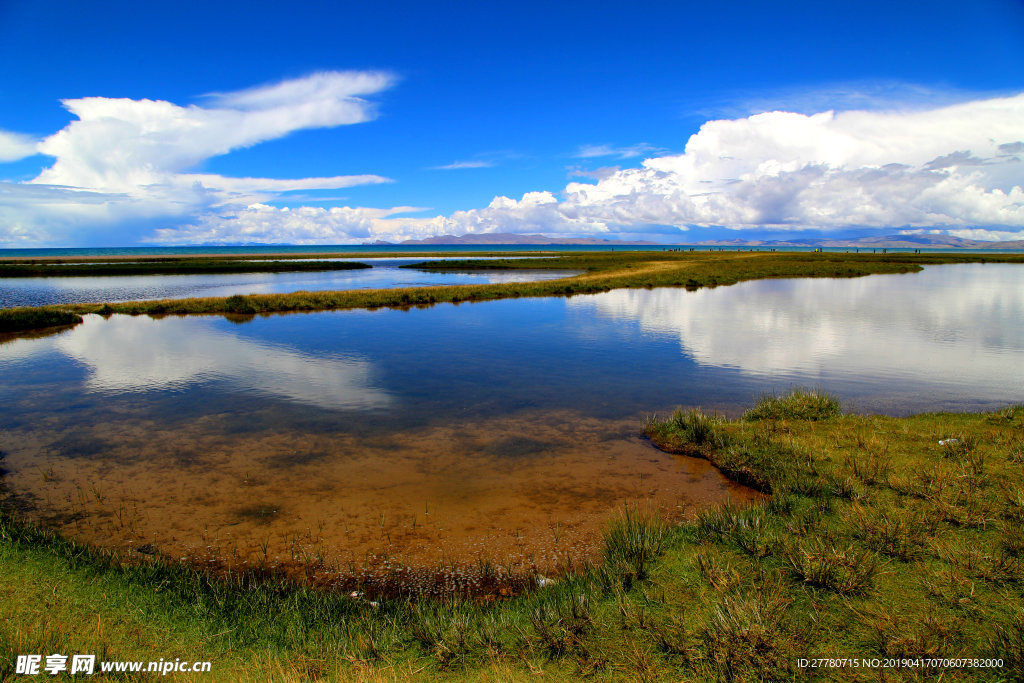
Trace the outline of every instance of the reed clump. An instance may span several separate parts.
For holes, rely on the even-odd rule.
[[[641,581],[647,578],[650,566],[660,554],[668,536],[668,528],[666,522],[653,510],[642,510],[634,506],[628,506],[609,522],[604,533],[604,551],[603,556],[605,564],[619,574],[627,588],[635,581]]]

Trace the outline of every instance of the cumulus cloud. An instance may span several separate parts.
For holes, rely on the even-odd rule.
[[[387,238],[392,227],[387,220],[388,216],[422,210],[415,207],[396,207],[388,209],[337,207],[328,208],[314,207],[278,207],[257,203],[231,211],[207,213],[193,224],[185,227],[157,229],[148,241],[166,244],[225,244],[240,243],[340,244]]]
[[[188,219],[227,203],[246,205],[284,191],[340,188],[389,180],[378,175],[362,175],[287,179],[235,178],[187,172],[208,159],[305,129],[340,126],[366,121],[375,117],[374,106],[363,97],[390,87],[394,78],[380,72],[327,72],[243,91],[208,95],[209,106],[182,106],[166,101],[97,97],[63,100],[63,104],[77,119],[32,148],[56,160],[29,183],[34,189],[15,190],[8,187],[0,197],[9,219],[0,227],[0,242],[14,242],[16,235],[33,230],[41,240],[61,238],[83,223],[111,223],[157,217]],[[6,135],[0,139],[0,153],[25,147],[23,139]],[[94,199],[102,194],[109,200],[98,204]]]
[[[0,130],[0,162],[6,162],[15,161],[37,154],[36,141],[30,137],[25,135]]]
[[[294,226],[301,238],[314,237],[319,229],[327,229],[333,242],[343,235],[351,239],[395,239],[480,232],[544,233],[549,235],[616,234],[677,230],[676,234],[695,226],[733,229],[832,230],[858,228],[927,229],[976,238],[1020,238],[1024,223],[1024,95],[968,102],[931,109],[824,112],[814,114],[774,111],[736,119],[708,121],[688,141],[682,154],[649,157],[639,167],[604,172],[595,183],[570,182],[561,193],[529,192],[519,199],[498,196],[486,207],[430,218],[401,217],[352,208],[339,214],[260,209],[258,215],[275,214],[274,223]],[[232,232],[231,224],[220,220],[217,231],[222,238]],[[201,233],[186,228],[177,235],[196,237]],[[591,148],[592,157],[614,150]],[[285,232],[276,229],[267,233],[280,237]]]
[[[571,183],[565,190],[564,212],[614,223],[650,223],[733,227],[845,228],[852,226],[992,225],[1024,227],[1024,172],[1013,143],[1024,139],[1024,99],[1023,95],[913,112],[828,112],[810,115],[772,111],[740,119],[707,122],[687,143],[684,154],[647,159],[639,169],[625,169],[594,184]]]
[[[517,199],[498,195],[488,206],[434,217],[401,216],[408,208],[318,207],[276,208],[267,201],[277,192],[338,187],[387,180],[378,176],[344,176],[290,180],[222,177],[188,172],[203,159],[304,128],[356,123],[374,115],[364,96],[389,86],[389,75],[332,73],[234,93],[209,95],[210,107],[182,107],[166,102],[88,98],[65,103],[80,118],[38,147],[58,160],[34,181],[54,189],[51,210],[73,210],[91,217],[163,215],[183,218],[151,234],[151,240],[170,243],[291,242],[301,243],[388,240],[484,232],[539,233],[562,236],[593,234],[606,236],[660,233],[678,239],[691,228],[845,231],[853,229],[931,230],[990,238],[1024,237],[1024,94],[927,108],[827,111],[810,114],[779,110],[704,123],[679,154],[652,155],[634,168],[602,169],[593,182],[572,182],[559,192],[532,191]],[[5,238],[9,243],[30,232],[32,213],[41,200],[0,186],[0,202],[15,219]],[[644,143],[627,148],[596,144],[579,149],[580,158],[625,157],[655,151]],[[456,161],[438,169],[481,167],[486,161]],[[84,193],[77,204],[67,188]]]

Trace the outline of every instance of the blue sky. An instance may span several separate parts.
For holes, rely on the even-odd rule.
[[[784,3],[451,3],[212,3],[195,9],[165,2],[0,2],[0,246],[95,246],[143,243],[354,242],[468,232],[515,232],[689,241],[701,239],[870,234],[933,230],[990,239],[1020,238],[1024,225],[1023,164],[1024,118],[1024,4],[1018,1]],[[291,184],[231,181],[238,178],[310,180]]]

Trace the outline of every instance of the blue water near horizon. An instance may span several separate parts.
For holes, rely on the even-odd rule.
[[[400,267],[418,263],[423,259],[386,257],[372,260],[373,267],[364,269],[267,273],[237,273],[56,276],[25,278],[0,278],[0,309],[24,306],[36,306],[57,304],[115,302],[258,294],[290,293],[300,291],[328,291],[505,283],[548,280],[574,276],[583,272],[576,270],[490,270],[479,272],[432,272]]]
[[[0,258],[39,258],[167,255],[165,256],[210,254],[217,255],[304,254],[328,254],[339,253],[362,254],[406,254],[432,252],[467,254],[498,251],[509,252],[525,252],[648,251],[678,250],[683,251],[750,251],[811,252],[818,250],[831,253],[858,251],[862,253],[912,253],[919,249],[923,253],[953,252],[958,253],[1024,253],[1024,249],[1001,249],[997,248],[975,249],[924,246],[917,248],[834,247],[758,246],[717,246],[693,244],[669,244],[647,245],[615,244],[588,245],[568,244],[434,245],[383,245],[359,244],[355,245],[260,245],[238,246],[136,247],[47,248],[15,249],[0,249]]]

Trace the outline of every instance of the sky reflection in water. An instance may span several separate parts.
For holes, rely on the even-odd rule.
[[[0,278],[0,308],[46,305],[61,303],[114,302],[158,299],[176,299],[196,297],[220,297],[238,294],[263,294],[311,291],[365,289],[499,283],[548,280],[575,275],[577,271],[545,271],[541,270],[431,273],[398,266],[424,261],[420,259],[385,258],[362,261],[374,265],[370,269],[306,272],[169,275],[52,277],[46,278]],[[324,259],[329,260],[359,260],[355,259]]]

